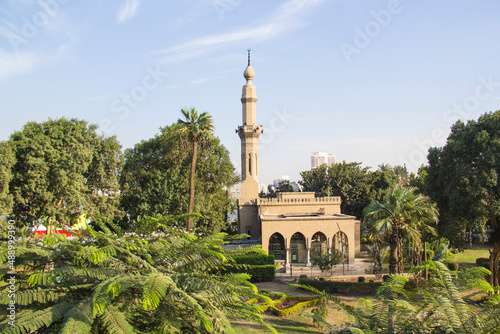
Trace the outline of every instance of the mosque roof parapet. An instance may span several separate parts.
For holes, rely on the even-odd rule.
[[[340,196],[316,197],[314,192],[282,192],[277,194],[277,198],[258,198],[258,204],[265,205],[274,205],[293,204],[293,205],[301,203],[307,204],[324,203],[329,203],[340,204],[341,200]]]

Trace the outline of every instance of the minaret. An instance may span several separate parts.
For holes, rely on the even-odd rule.
[[[254,71],[250,64],[250,49],[248,49],[248,65],[244,72],[244,76],[247,82],[243,87],[241,100],[242,104],[242,119],[243,125],[238,127],[237,132],[241,141],[241,176],[242,180],[241,191],[241,196],[238,202],[239,212],[238,210],[239,233],[247,233],[251,235],[252,239],[256,239],[260,237],[260,225],[258,219],[258,211],[256,203],[259,193],[258,170],[258,141],[259,137],[262,132],[262,126],[257,125],[256,120],[256,105],[257,99],[255,86],[251,83],[255,75]]]

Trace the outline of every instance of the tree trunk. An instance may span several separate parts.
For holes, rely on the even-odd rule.
[[[188,213],[193,213],[194,206],[195,184],[196,158],[197,160],[197,140],[193,138],[193,153],[191,166],[190,181],[190,189],[189,198]],[[191,233],[192,227],[192,217],[188,217],[187,227],[187,231]]]
[[[490,282],[491,286],[496,286],[500,285],[500,281],[499,264],[498,266],[500,255],[500,240],[498,240],[498,235],[499,231],[498,230],[499,226],[497,225],[497,221],[496,217],[491,217],[491,226],[493,230],[494,246],[493,251],[490,251],[490,272],[491,270]]]
[[[397,251],[398,245],[396,240],[390,240],[389,245],[390,245],[390,249],[389,268],[389,274],[396,274],[397,272],[398,261],[397,258]]]

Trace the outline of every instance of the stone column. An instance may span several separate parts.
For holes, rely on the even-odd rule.
[[[290,273],[290,264],[291,266],[290,257],[290,249],[289,245],[288,240],[289,239],[285,238],[285,273]]]
[[[307,267],[311,267],[310,257],[311,247],[310,242],[308,237],[306,240],[306,265]]]

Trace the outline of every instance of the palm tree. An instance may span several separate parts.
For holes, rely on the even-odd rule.
[[[192,108],[191,110],[181,109],[183,115],[186,120],[178,119],[178,123],[183,125],[183,128],[188,134],[193,146],[190,178],[190,191],[189,198],[188,213],[193,214],[195,189],[195,177],[198,143],[206,137],[210,137],[214,129],[214,126],[212,122],[212,116],[206,112],[199,114],[197,108]],[[191,231],[192,227],[192,216],[188,216],[187,231]]]
[[[436,234],[435,229],[429,225],[438,222],[438,211],[435,204],[426,196],[416,193],[416,188],[410,187],[406,188],[398,185],[386,197],[383,203],[377,202],[370,204],[364,211],[365,221],[371,228],[372,234],[381,236],[390,246],[389,272],[393,274],[402,272],[402,247],[404,238],[409,237],[415,242],[419,243],[423,232]]]

